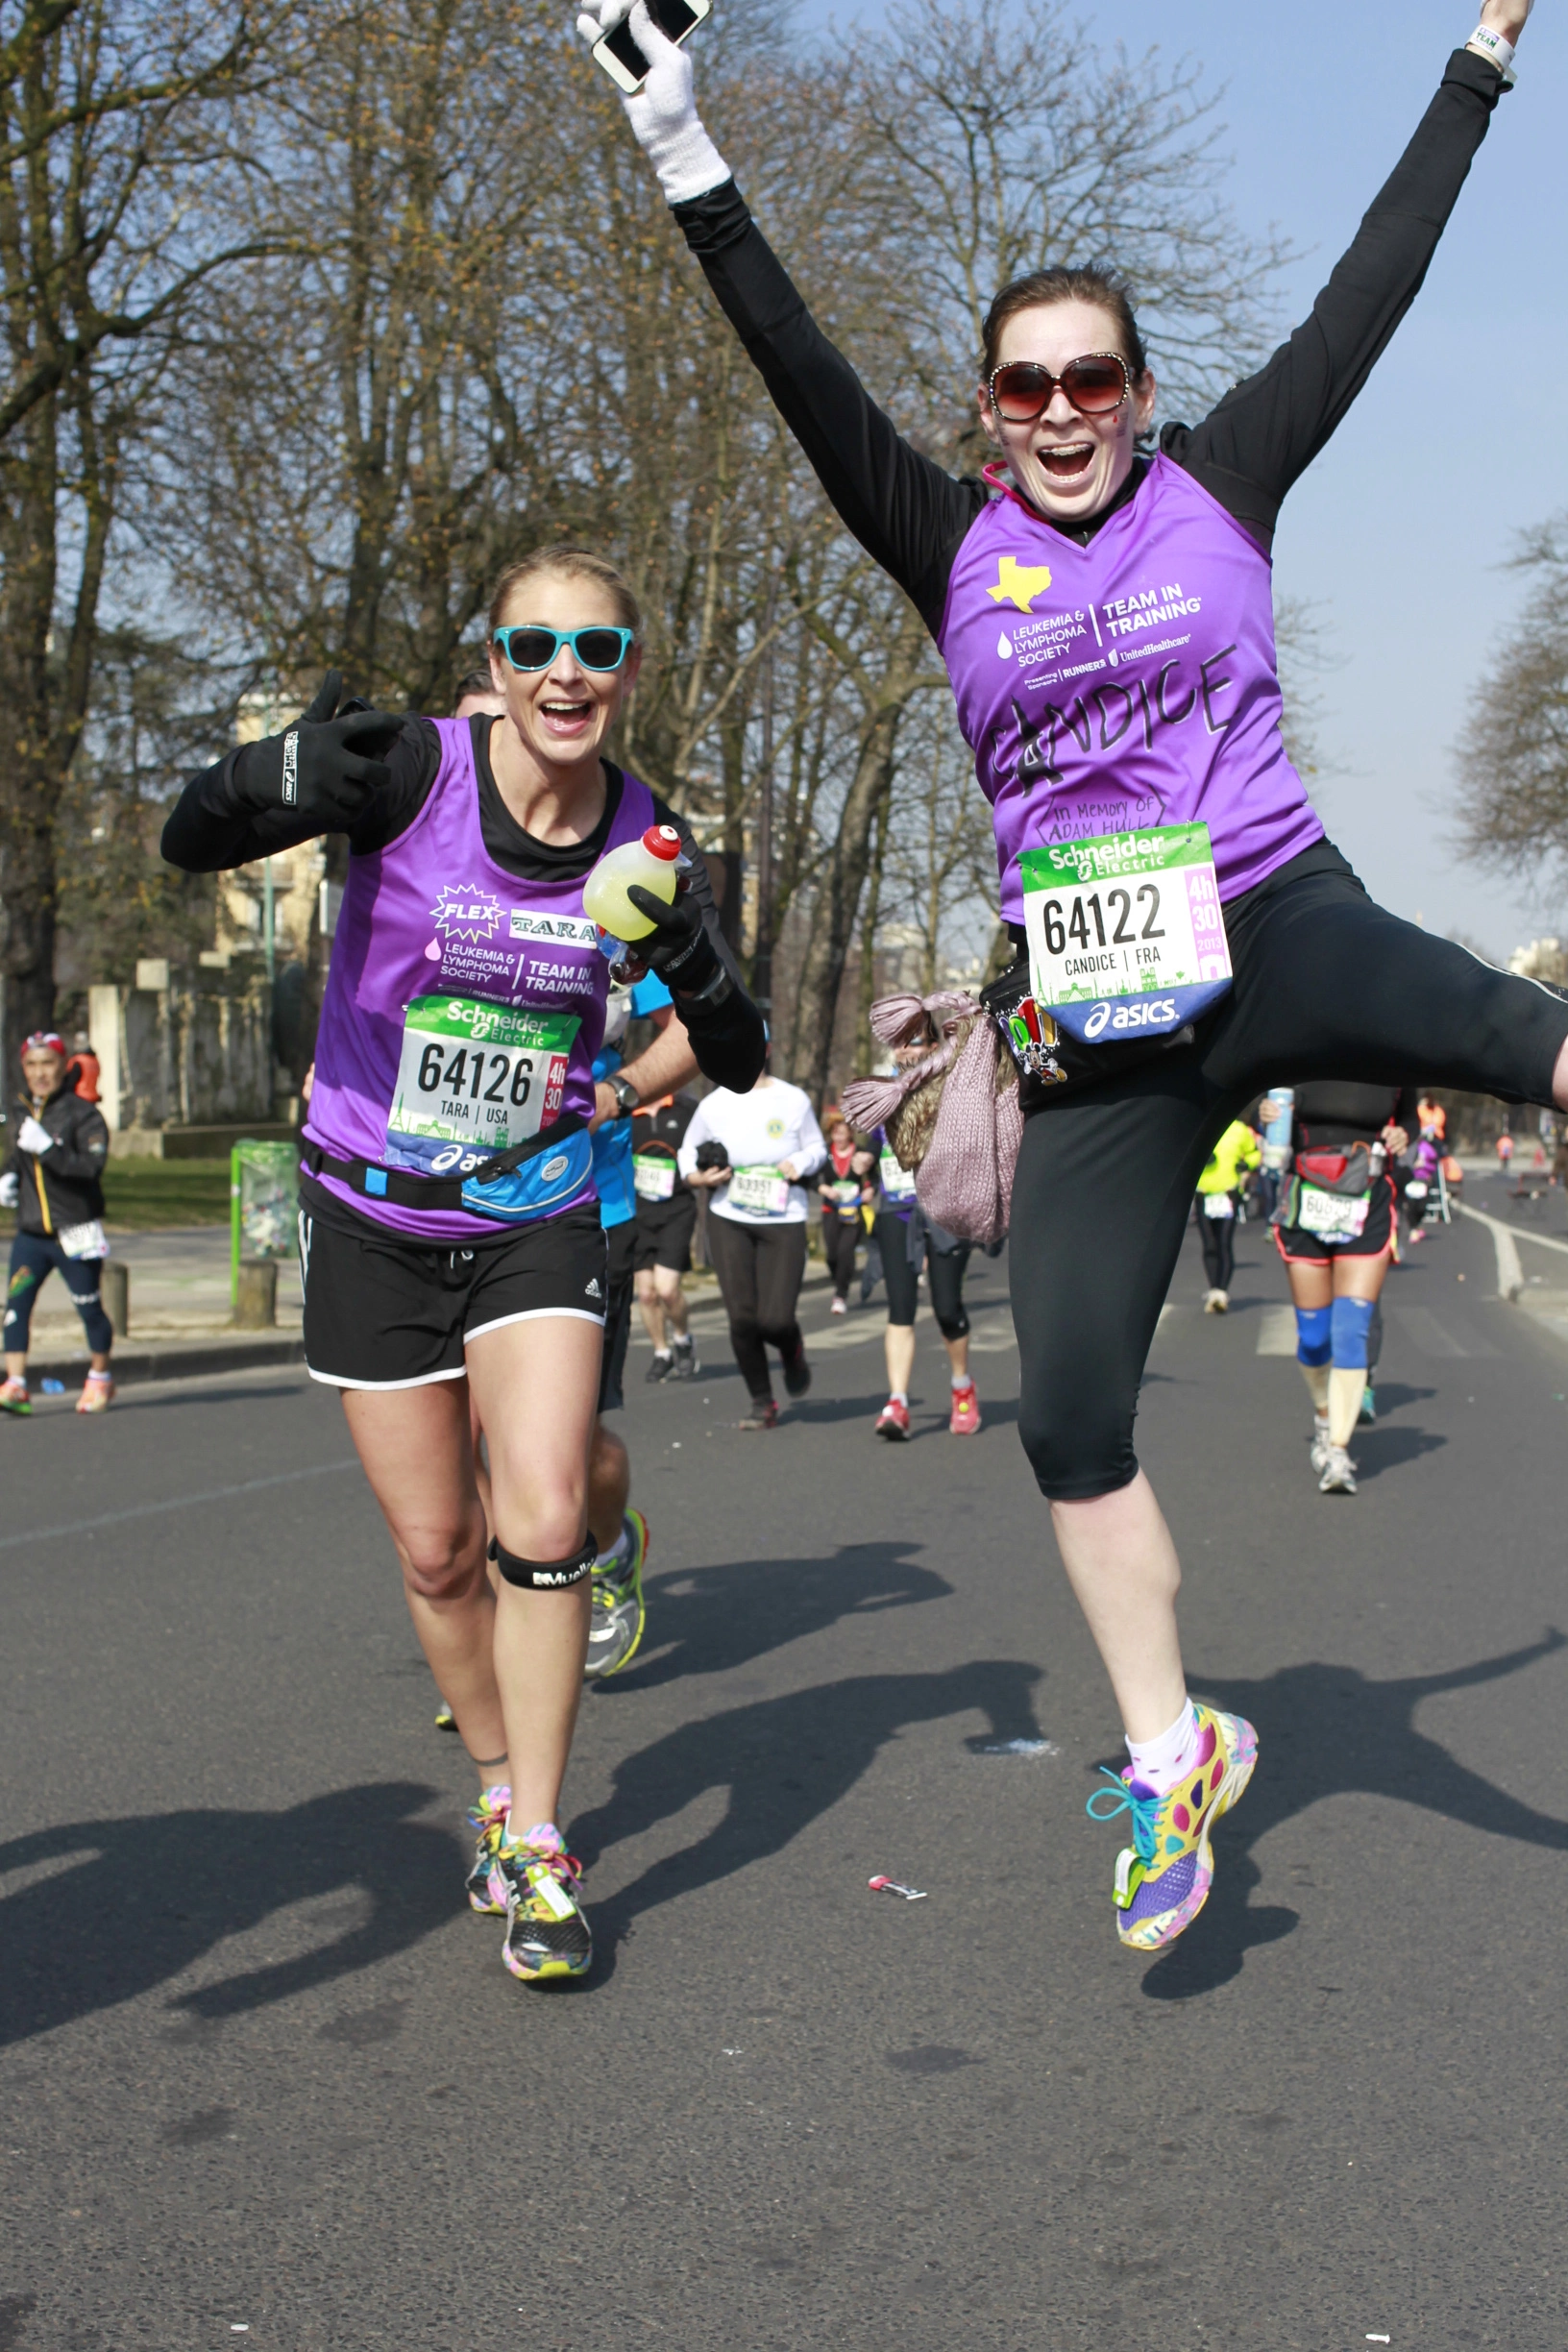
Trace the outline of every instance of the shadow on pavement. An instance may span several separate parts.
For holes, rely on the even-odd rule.
[[[308,1952],[184,1994],[171,2005],[195,2021],[211,2021],[245,2013],[371,1966],[444,1925],[461,1906],[462,1850],[447,1830],[409,1818],[439,1793],[422,1783],[387,1782],[344,1789],[277,1812],[207,1809],[65,1824],[0,1846],[0,1874],[80,1857],[77,1867],[54,1872],[0,1902],[0,2047],[132,1999],[183,1972],[222,1939],[245,1932],[286,1906],[339,1892],[360,1895],[355,1924]]]
[[[1250,1910],[1249,1898],[1262,1877],[1251,1850],[1271,1830],[1328,1798],[1354,1793],[1398,1798],[1444,1819],[1534,1847],[1568,1852],[1568,1824],[1539,1812],[1483,1779],[1413,1727],[1413,1711],[1421,1700],[1507,1678],[1568,1647],[1568,1636],[1553,1628],[1539,1642],[1445,1673],[1375,1681],[1351,1667],[1312,1662],[1286,1668],[1267,1679],[1245,1681],[1192,1676],[1193,1692],[1245,1717],[1260,1730],[1260,1763],[1236,1816],[1216,1831],[1214,1886],[1199,1922],[1145,1972],[1141,1990],[1150,1999],[1178,2000],[1212,1992],[1239,1973],[1248,1948],[1279,1941],[1298,1924],[1299,1914],[1282,1905]]]
[[[922,1548],[919,1543],[868,1542],[845,1546],[830,1556],[765,1561],[678,1572],[665,1579],[649,1580],[650,1615],[655,1609],[660,1647],[645,1663],[641,1658],[610,1681],[593,1686],[596,1698],[647,1689],[694,1675],[728,1671],[854,1615],[866,1616],[949,1597],[954,1588],[939,1574],[909,1556]]]
[[[571,1842],[589,1869],[613,1845],[647,1833],[714,1787],[728,1791],[727,1810],[713,1829],[593,1907],[596,1948],[606,1960],[639,1916],[779,1852],[851,1789],[889,1741],[913,1725],[979,1712],[995,1739],[1040,1738],[1032,1702],[1041,1670],[1018,1661],[989,1660],[934,1673],[859,1677],[740,1706],[682,1726],[620,1763],[612,1795],[603,1805],[573,1821]],[[612,1972],[600,1962],[596,1984]]]

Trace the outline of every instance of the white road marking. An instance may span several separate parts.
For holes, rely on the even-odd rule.
[[[0,1549],[44,1542],[188,1507],[211,1503],[316,1477],[359,1468],[357,1458],[347,1458],[273,1474],[215,1489],[191,1492],[65,1524],[31,1530],[0,1537]]]

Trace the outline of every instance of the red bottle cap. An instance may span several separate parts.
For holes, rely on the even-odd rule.
[[[681,854],[680,837],[676,828],[667,825],[655,825],[647,829],[642,837],[643,845],[651,855],[668,862],[674,862]]]

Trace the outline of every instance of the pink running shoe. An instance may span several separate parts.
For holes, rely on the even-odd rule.
[[[976,1391],[972,1379],[964,1388],[953,1390],[949,1426],[950,1433],[963,1436],[977,1433],[983,1425]]]
[[[907,1441],[911,1435],[910,1416],[907,1405],[891,1396],[878,1417],[873,1432],[885,1438],[896,1441]]]
[[[107,1409],[115,1393],[115,1385],[110,1371],[89,1369],[86,1375],[84,1388],[77,1401],[75,1409],[79,1413],[98,1413]]]

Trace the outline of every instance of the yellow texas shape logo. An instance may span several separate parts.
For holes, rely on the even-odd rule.
[[[1009,554],[1000,557],[997,583],[987,590],[988,596],[995,602],[1012,602],[1020,613],[1027,614],[1031,611],[1033,599],[1051,585],[1052,574],[1047,566],[1020,566],[1015,557]]]

